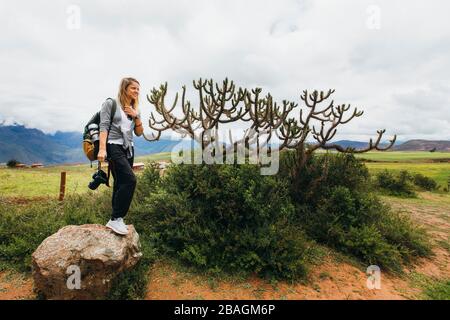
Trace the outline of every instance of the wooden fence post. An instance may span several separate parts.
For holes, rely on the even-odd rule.
[[[63,201],[65,194],[66,176],[66,172],[61,172],[60,186],[59,201]]]

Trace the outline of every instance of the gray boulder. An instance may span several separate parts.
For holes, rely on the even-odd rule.
[[[92,224],[77,226],[71,225],[63,228],[43,241],[32,255],[33,278],[35,292],[47,299],[56,299],[60,300],[73,299],[104,299],[107,295],[111,288],[112,280],[121,273],[133,267],[140,259],[142,255],[139,240],[139,236],[132,224],[128,226],[129,232],[127,236],[117,235],[105,226]]]

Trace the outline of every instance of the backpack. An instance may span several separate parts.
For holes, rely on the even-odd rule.
[[[99,150],[99,138],[100,131],[99,133],[100,117],[100,111],[97,111],[92,117],[85,126],[83,136],[83,140],[82,144],[83,146],[83,150],[87,158],[91,161],[92,166],[92,161],[96,161]],[[114,116],[117,108],[116,101],[111,98],[107,98],[112,100],[113,103],[111,111],[110,124],[109,122],[108,136],[111,128]]]

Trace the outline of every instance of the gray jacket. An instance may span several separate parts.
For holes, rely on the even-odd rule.
[[[123,140],[123,145],[126,150],[127,148],[128,157],[132,157],[132,152],[131,148],[133,140],[133,133],[135,126],[135,122],[133,119],[131,126],[131,131],[123,132],[121,125],[122,121],[122,117],[121,112],[122,105],[118,99],[115,99],[117,107],[116,110],[108,137],[108,141],[113,140]],[[109,128],[110,121],[112,108],[113,103],[112,103],[111,99],[107,99],[103,104],[100,113],[100,132],[107,132]]]

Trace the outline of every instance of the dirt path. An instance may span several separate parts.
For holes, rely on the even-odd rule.
[[[407,271],[418,273],[430,277],[438,279],[450,279],[450,202],[448,202],[448,196],[444,198],[440,195],[429,193],[421,193],[418,199],[389,199],[389,203],[393,208],[408,213],[420,225],[426,228],[430,235],[434,246],[433,253],[436,255],[430,259],[421,259],[416,267]]]
[[[33,290],[33,283],[31,278],[27,277],[15,272],[0,272],[0,300],[11,300],[34,299],[35,297]]]
[[[327,261],[312,271],[308,284],[292,284],[281,282],[271,284],[256,277],[252,277],[245,281],[221,281],[217,283],[209,281],[203,277],[175,270],[168,264],[159,262],[154,265],[150,273],[150,281],[146,298],[152,300],[179,299],[218,299],[231,300],[236,299],[259,300],[317,300],[336,299],[340,300],[351,299],[384,299],[397,300],[409,298],[401,293],[396,288],[403,288],[407,291],[407,282],[386,276],[382,278],[381,290],[369,290],[366,285],[366,274],[356,267],[346,263],[332,263]]]

